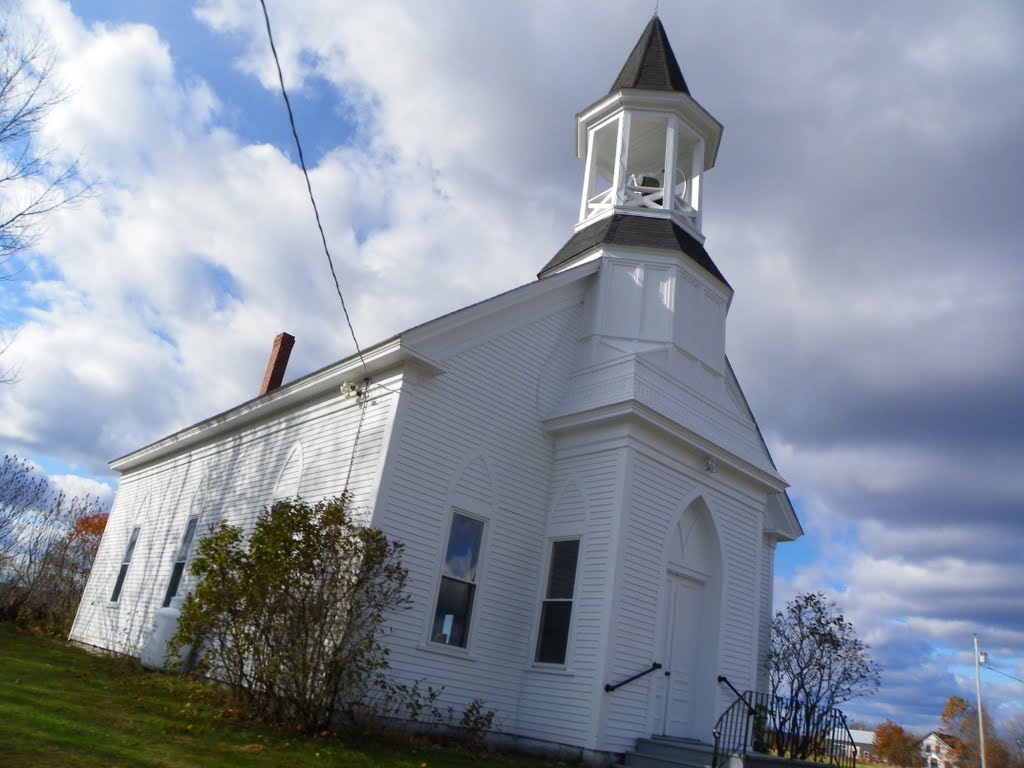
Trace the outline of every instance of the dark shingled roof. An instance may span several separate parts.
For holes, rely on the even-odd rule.
[[[684,253],[707,272],[728,286],[729,284],[713,262],[702,244],[675,223],[667,219],[625,214],[613,214],[577,232],[555,255],[541,271],[539,276],[600,245],[616,245],[671,250]]]
[[[690,94],[670,45],[664,28],[659,18],[655,15],[648,24],[609,91],[609,96],[625,88],[675,91]]]

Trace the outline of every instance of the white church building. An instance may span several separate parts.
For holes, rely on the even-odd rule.
[[[280,387],[291,339],[279,336],[260,396],[113,461],[121,485],[70,637],[75,641],[139,657],[152,635],[157,610],[179,606],[194,582],[187,569],[196,540],[222,520],[250,528],[263,506],[292,495],[313,501],[349,490],[363,520],[403,543],[411,608],[394,616],[387,639],[394,676],[444,688],[443,704],[460,708],[481,697],[503,733],[528,742],[567,746],[585,753],[618,753],[632,749],[638,738],[661,734],[709,742],[717,715],[736,698],[716,680],[725,674],[737,689],[763,689],[763,657],[769,645],[775,545],[801,536],[801,527],[725,353],[727,316],[734,292],[705,249],[702,219],[704,174],[714,166],[723,128],[690,94],[658,17],[646,28],[609,92],[577,115],[577,153],[585,163],[578,221],[568,242],[552,257],[540,256],[538,280],[421,325]]]

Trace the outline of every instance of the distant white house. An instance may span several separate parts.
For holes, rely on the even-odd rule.
[[[918,750],[925,768],[957,768],[956,752],[959,743],[957,738],[948,734],[932,731],[918,744]]]
[[[187,567],[197,539],[221,519],[249,527],[262,507],[281,497],[325,498],[348,489],[363,520],[404,543],[412,608],[393,619],[387,639],[395,678],[444,686],[444,704],[460,708],[479,696],[495,712],[502,731],[525,740],[601,754],[628,751],[638,737],[662,734],[709,741],[716,718],[735,698],[716,679],[723,674],[740,690],[763,688],[763,658],[769,644],[775,547],[803,533],[725,352],[726,320],[734,292],[702,245],[703,179],[716,160],[722,126],[691,97],[659,19],[653,18],[609,92],[577,115],[577,149],[586,166],[578,222],[568,242],[551,259],[525,254],[543,264],[537,281],[438,318],[279,388],[287,350],[275,348],[262,395],[111,462],[123,478],[71,636],[80,642],[136,656],[154,642],[154,615],[163,605],[174,610],[194,584]]]
[[[875,732],[870,730],[856,729],[850,729],[850,734],[852,738],[856,752],[855,756],[858,762],[865,760],[874,760],[873,747]]]
[[[831,740],[833,749],[839,750],[845,758],[854,758],[857,762],[874,759],[873,753],[874,731],[852,728],[848,729],[844,726],[833,728],[831,735]],[[852,739],[852,746],[849,740]]]

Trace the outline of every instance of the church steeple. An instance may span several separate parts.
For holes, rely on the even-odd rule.
[[[650,90],[660,90],[677,91],[689,95],[689,91],[660,19],[655,14],[650,21],[632,51],[610,90],[608,96],[626,88],[640,88]]]
[[[725,281],[702,248],[703,174],[714,166],[723,126],[692,97],[659,17],[654,16],[644,30],[606,96],[577,115],[577,156],[587,162],[575,236],[541,272],[541,276],[567,267],[584,255],[579,250],[583,233],[640,231],[661,241],[677,241],[676,250],[683,250],[716,278]]]

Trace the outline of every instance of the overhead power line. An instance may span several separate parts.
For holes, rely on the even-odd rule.
[[[982,667],[989,670],[1008,678],[1016,681],[1020,683],[1024,683],[1024,680],[1016,677],[986,664],[981,664]]]
[[[277,53],[265,0],[260,0],[271,50],[279,79],[280,87],[287,110],[290,125],[307,188],[309,198],[312,205],[323,248],[343,311],[356,351],[364,370],[368,372],[367,366],[357,339],[340,286],[326,238],[312,188],[289,97],[286,90],[279,58]]]

